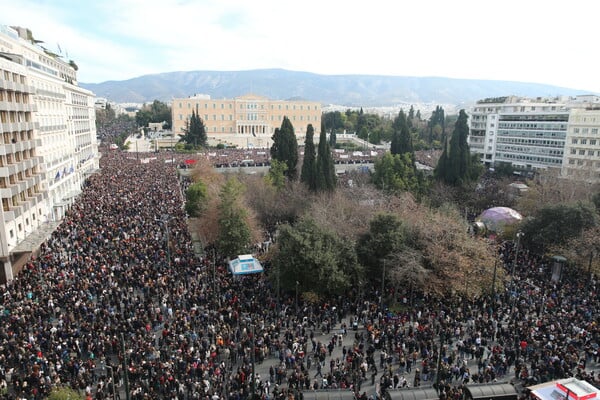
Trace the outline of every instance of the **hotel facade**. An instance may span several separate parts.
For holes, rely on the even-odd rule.
[[[321,104],[317,102],[272,100],[259,96],[247,95],[229,99],[214,100],[207,95],[196,95],[191,97],[172,100],[172,111],[173,131],[174,135],[182,135],[194,110],[204,122],[208,138],[209,144],[214,145],[221,143],[229,146],[266,148],[270,147],[271,138],[276,128],[280,127],[284,116],[288,117],[294,127],[298,142],[303,143],[308,125],[312,124],[316,133],[320,132],[321,118]]]
[[[31,41],[29,32],[25,29],[0,25],[0,196],[3,201],[0,222],[0,281],[11,280],[32,252],[36,251],[56,227],[75,198],[81,191],[85,178],[98,169],[99,159],[96,135],[94,101],[93,93],[77,86],[76,71],[74,67]]]

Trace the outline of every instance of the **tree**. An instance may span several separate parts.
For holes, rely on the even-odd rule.
[[[329,144],[331,149],[332,149],[336,148],[337,140],[336,133],[332,130],[330,133],[329,140]]]
[[[244,189],[242,184],[234,177],[230,177],[223,186],[219,195],[220,203],[218,207],[219,219],[219,234],[217,244],[220,254],[230,258],[245,253],[250,243],[251,235],[250,227],[247,219],[248,215],[246,209],[242,207],[239,202]]]
[[[307,130],[304,149],[304,154],[300,180],[307,185],[308,189],[312,192],[315,192],[317,188],[316,167],[316,160],[315,147],[313,139],[314,135],[314,129],[311,123],[307,126]]]
[[[287,165],[287,169],[285,172],[286,177],[291,180],[295,180],[297,176],[298,150],[298,146],[294,128],[292,124],[288,118],[284,116],[282,123],[281,128],[276,128],[273,136],[272,137],[273,143],[270,151],[272,159],[283,162]]]
[[[270,162],[270,167],[268,173],[265,177],[265,179],[267,182],[278,190],[284,189],[286,182],[285,178],[287,169],[287,165],[285,162],[274,159]]]
[[[550,247],[558,245],[568,240],[579,236],[583,230],[594,226],[597,218],[594,208],[590,203],[580,203],[571,205],[567,204],[547,205],[538,210],[532,217],[529,217],[522,223],[521,230],[524,234],[523,239],[523,245],[527,248],[539,254],[544,254]]]
[[[201,181],[197,181],[189,186],[185,193],[186,195],[185,209],[190,217],[197,217],[201,214],[206,210],[207,204],[208,194],[206,185]]]
[[[57,387],[52,389],[48,397],[48,400],[83,400],[84,398],[80,393],[75,390],[71,388],[65,387]]]
[[[171,108],[167,104],[162,102],[158,100],[154,100],[152,104],[149,105],[145,104],[143,106],[136,114],[136,121],[139,127],[146,127],[150,122],[155,123],[163,123],[163,129],[170,129],[172,125],[172,121]]]
[[[411,134],[410,135],[410,130],[406,115],[403,110],[400,110],[399,115],[395,119],[393,125],[393,133],[391,147],[390,152],[394,154],[414,153]]]
[[[316,163],[316,190],[323,192],[331,192],[335,190],[336,186],[336,178],[334,162],[326,135],[324,124],[322,122],[321,128],[317,158]]]
[[[372,281],[381,281],[382,275],[383,261],[387,258],[401,250],[408,236],[405,228],[397,215],[389,213],[380,213],[373,218],[369,224],[369,231],[360,237],[356,246],[356,250],[359,262],[366,267],[366,273],[368,278]]]
[[[180,135],[181,137],[180,141],[183,141],[191,147],[195,147],[200,146],[205,147],[207,144],[207,138],[206,129],[204,124],[202,120],[197,113],[193,110],[190,118],[186,122],[184,130],[183,128],[184,135]]]
[[[279,273],[282,287],[292,291],[298,282],[300,292],[311,291],[325,295],[341,294],[362,277],[361,270],[356,260],[356,254],[349,242],[316,224],[311,218],[301,219],[295,226],[284,225],[280,228],[277,244],[277,251],[273,261],[275,273]]]
[[[409,153],[399,154],[394,155],[390,153],[385,153],[382,157],[376,160],[374,166],[374,172],[372,178],[373,183],[381,190],[391,193],[395,193],[403,191],[410,191],[417,194],[420,190],[420,186],[421,180],[420,175],[414,166],[413,156]]]
[[[482,167],[475,157],[471,155],[467,141],[469,131],[467,123],[468,116],[463,108],[460,113],[450,140],[444,144],[444,150],[434,171],[435,178],[449,185],[457,186],[477,180],[482,171]]]

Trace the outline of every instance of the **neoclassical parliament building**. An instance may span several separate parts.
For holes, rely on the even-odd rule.
[[[288,117],[294,127],[299,144],[303,144],[308,124],[312,124],[316,135],[320,133],[321,117],[321,104],[316,102],[296,100],[292,101],[274,100],[254,95],[247,95],[229,99],[212,99],[207,95],[195,95],[188,98],[172,99],[173,134],[177,135],[182,134],[193,111],[197,113],[205,125],[209,144],[214,145],[221,143],[228,145],[235,145],[242,148],[266,148],[271,145],[270,141],[275,129],[280,127],[284,116]]]

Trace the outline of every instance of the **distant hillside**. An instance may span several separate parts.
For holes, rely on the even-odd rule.
[[[300,98],[325,104],[335,104],[349,106],[389,106],[401,103],[431,103],[459,105],[490,97],[509,95],[536,97],[566,95],[589,94],[589,92],[541,84],[504,81],[458,79],[435,77],[414,77],[359,75],[323,75],[279,69],[264,69],[244,71],[206,71],[172,72],[148,75],[122,81],[111,81],[95,84],[80,83],[81,86],[92,91],[97,95],[118,103],[131,102],[139,103],[150,102],[156,99],[167,102],[174,98],[188,97],[194,94],[208,94],[213,98],[231,98],[251,93],[274,99]]]

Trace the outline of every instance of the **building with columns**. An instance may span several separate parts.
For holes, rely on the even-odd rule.
[[[257,95],[247,95],[229,99],[212,99],[207,95],[196,95],[188,98],[172,99],[172,106],[173,134],[182,135],[191,115],[194,110],[202,120],[206,128],[209,144],[214,145],[221,143],[241,147],[250,147],[265,148],[270,146],[270,141],[275,129],[280,127],[284,116],[289,118],[296,131],[296,135],[299,143],[304,141],[307,125],[312,124],[316,132],[320,132],[321,116],[321,103],[297,100],[292,101],[272,100]]]
[[[0,25],[0,197],[3,201],[0,222],[0,281],[10,280],[27,260],[51,234],[79,193],[87,176],[98,169],[99,159],[95,123],[94,97],[92,93],[78,86],[75,66],[48,52],[30,40],[30,34],[26,29]]]

